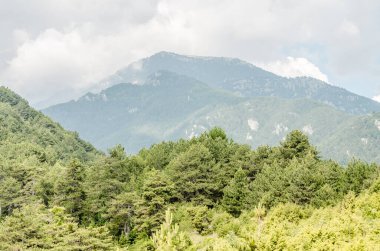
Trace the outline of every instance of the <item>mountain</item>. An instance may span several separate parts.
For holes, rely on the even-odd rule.
[[[300,129],[310,136],[311,142],[317,146],[324,157],[346,162],[354,156],[370,161],[380,161],[378,154],[380,146],[379,129],[376,123],[380,120],[379,114],[363,115],[357,115],[341,111],[329,105],[308,98],[288,99],[276,97],[243,97],[233,92],[213,87],[194,78],[168,71],[158,71],[146,77],[145,81],[138,84],[123,83],[114,85],[97,94],[89,93],[83,96],[79,100],[53,106],[42,111],[69,129],[78,131],[83,138],[89,141],[99,148],[104,150],[120,143],[125,146],[128,152],[136,152],[142,148],[164,140],[175,140],[181,138],[189,138],[199,135],[204,131],[215,126],[223,127],[236,142],[248,144],[254,147],[265,144],[274,145],[284,138],[287,133],[294,129]],[[339,132],[345,129],[345,133]]]
[[[148,146],[163,139],[175,139],[178,135],[176,127],[189,117],[188,115],[209,106],[213,107],[223,104],[229,105],[237,102],[240,98],[227,92],[213,89],[198,80],[186,76],[164,71],[159,71],[149,76],[143,85],[139,85],[124,83],[113,86],[97,94],[88,93],[76,101],[71,101],[65,104],[56,105],[42,111],[61,123],[66,128],[78,131],[82,137],[102,149],[106,149],[121,142],[129,151],[135,152],[143,147]]]
[[[102,81],[102,86],[108,86],[124,82],[137,83],[143,83],[148,76],[157,71],[161,70],[165,70],[192,77],[207,84],[212,87],[223,89],[234,93],[240,96],[245,97],[271,96],[289,99],[298,98],[309,98],[332,106],[343,111],[354,114],[367,114],[373,112],[380,112],[380,104],[368,98],[360,96],[338,87],[330,85],[322,81],[308,77],[286,78],[271,73],[239,59],[230,58],[210,57],[186,56],[168,52],[160,52],[152,56],[133,63],[126,68],[120,70],[113,75]]]
[[[189,117],[178,131],[178,135],[183,131],[188,132],[192,135],[199,135],[205,128],[209,129],[215,126],[220,126],[224,129],[238,142],[248,144],[254,147],[266,144],[273,145],[285,138],[286,134],[293,130],[301,130],[308,135],[311,141],[319,150],[324,158],[330,158],[345,163],[355,157],[370,161],[380,162],[380,113],[368,115],[356,115],[348,114],[324,104],[306,99],[288,100],[270,97],[261,97],[238,103],[234,105],[221,105],[213,109],[206,108]]]
[[[61,160],[65,161],[74,158],[78,158],[84,160],[90,160],[100,153],[90,144],[80,139],[77,133],[66,131],[58,124],[39,112],[30,107],[26,101],[16,94],[4,87],[0,87],[0,149],[1,155],[0,160],[3,159],[13,160],[17,158],[30,158],[34,156],[43,162],[48,161],[52,163]]]

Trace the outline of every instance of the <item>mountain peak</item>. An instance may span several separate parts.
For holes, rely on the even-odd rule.
[[[146,81],[142,84],[146,85],[157,86],[161,85],[170,86],[177,86],[192,85],[196,84],[199,85],[205,85],[205,84],[198,80],[186,75],[180,74],[166,70],[159,70],[147,76]]]
[[[158,82],[162,83],[167,82],[173,83],[173,77],[165,75],[166,81],[158,81],[163,78],[151,74],[166,71],[185,76],[205,84],[213,88],[222,89],[243,97],[273,96],[290,99],[299,98],[307,98],[316,100],[323,103],[329,104],[334,107],[346,112],[356,114],[366,114],[380,111],[380,107],[379,103],[367,98],[360,96],[338,87],[334,86],[322,81],[309,77],[286,78],[264,70],[237,58],[195,56],[181,55],[176,53],[165,51],[161,51],[147,58],[142,59],[117,72],[117,73],[106,80],[107,86],[114,85],[119,83],[148,84],[158,85]],[[186,81],[175,77],[174,79],[183,85]]]
[[[202,56],[190,55],[180,54],[172,52],[166,51],[161,51],[154,54],[147,58],[145,59],[162,59],[164,58],[168,59],[168,58],[176,60],[180,60],[185,62],[194,61],[215,61],[228,62],[234,64],[241,64],[248,65],[253,68],[257,67],[247,62],[237,58],[227,57],[206,56]]]
[[[182,56],[184,55],[177,54],[173,52],[165,51],[160,51],[150,56],[151,57],[158,57],[173,56]]]
[[[200,57],[187,55],[179,54],[173,52],[165,51],[160,51],[142,60],[143,61],[160,61],[164,60],[164,61],[168,60],[172,61],[182,61],[187,62],[193,60],[197,58],[199,59],[203,58],[207,58],[205,57]]]

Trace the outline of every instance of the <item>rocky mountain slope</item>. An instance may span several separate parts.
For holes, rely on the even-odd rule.
[[[198,74],[194,77],[165,70],[159,70],[143,78],[134,84],[124,82],[122,76],[118,81],[122,82],[104,90],[98,94],[88,93],[78,100],[50,107],[42,111],[62,124],[66,128],[77,131],[85,139],[104,150],[120,143],[125,146],[128,152],[136,152],[143,147],[147,147],[163,140],[174,140],[185,137],[189,138],[198,135],[202,132],[215,126],[221,126],[237,142],[249,144],[254,147],[265,144],[272,145],[283,139],[288,132],[294,129],[300,129],[310,136],[311,142],[319,148],[323,157],[330,158],[345,162],[354,157],[362,158],[368,161],[380,161],[380,113],[357,114],[339,109],[327,102],[321,102],[314,98],[302,97],[278,97],[271,95],[261,97],[245,95],[216,86],[217,84],[204,76],[203,80],[211,81],[211,84],[200,81]],[[323,83],[328,88],[335,90],[341,90]],[[130,80],[133,76],[129,78],[125,75],[125,80]],[[335,94],[327,92],[325,96]],[[347,107],[353,104],[346,102]],[[356,96],[344,90],[349,95]],[[157,57],[162,54],[158,54],[152,57]],[[239,61],[244,67],[248,67]]]

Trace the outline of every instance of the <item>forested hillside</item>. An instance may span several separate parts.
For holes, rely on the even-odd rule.
[[[255,147],[263,144],[272,146],[281,140],[292,130],[301,130],[308,135],[312,143],[317,146],[324,158],[331,158],[345,164],[354,157],[369,161],[380,161],[380,103],[313,78],[285,78],[266,71],[239,59],[208,57],[185,56],[167,52],[161,52],[136,62],[110,76],[99,84],[100,88],[106,88],[98,93],[89,93],[76,100],[52,106],[42,111],[60,123],[66,128],[78,132],[83,139],[87,140],[100,149],[105,150],[117,144],[122,144],[129,153],[137,153],[140,149],[161,141],[174,140],[196,136],[216,126],[221,126],[235,141]]]
[[[63,125],[67,129],[79,132],[81,137],[90,142],[100,149],[105,150],[117,144],[123,145],[129,153],[137,153],[140,149],[162,141],[175,140],[196,136],[216,126],[221,126],[235,141],[255,148],[263,144],[274,146],[286,136],[291,130],[302,130],[318,148],[324,158],[331,158],[345,164],[354,157],[369,161],[380,162],[380,113],[362,114],[357,115],[345,112],[328,105],[302,95],[296,99],[275,97],[279,95],[263,97],[242,97],[233,92],[214,88],[207,84],[192,77],[166,71],[160,71],[150,74],[142,84],[121,83],[106,89],[97,94],[89,93],[77,100],[53,106],[42,111]],[[347,99],[342,103],[352,104]],[[211,74],[205,66],[205,73]],[[266,89],[265,84],[261,88]]]
[[[300,131],[292,131],[276,147],[262,146],[255,149],[235,142],[227,136],[223,130],[217,127],[190,139],[158,143],[133,155],[126,154],[120,145],[114,147],[105,154],[99,153],[90,145],[82,141],[73,133],[67,132],[40,113],[30,108],[24,100],[6,89],[1,89],[0,102],[1,116],[0,201],[1,208],[0,241],[0,250],[238,250],[379,250],[380,208],[380,166],[353,159],[347,166],[321,158],[315,147],[310,144],[307,136]]]
[[[67,160],[75,157],[84,160],[89,160],[99,153],[91,144],[79,139],[78,134],[65,131],[61,126],[39,112],[30,107],[26,101],[10,90],[4,87],[0,87],[0,131],[1,149],[2,157],[8,159],[22,158],[36,156],[42,163],[48,160],[55,162],[59,160]]]

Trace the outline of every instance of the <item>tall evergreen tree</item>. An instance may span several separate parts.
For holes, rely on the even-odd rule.
[[[169,204],[178,201],[178,195],[175,190],[173,182],[163,173],[160,171],[153,169],[145,174],[145,178],[141,194],[141,199],[136,204],[136,214],[135,229],[143,233],[151,234],[161,223],[164,219],[164,214],[166,209]]]
[[[68,166],[64,175],[58,184],[56,192],[56,201],[59,205],[64,207],[67,211],[79,220],[79,223],[82,219],[83,213],[83,209],[85,197],[85,193],[83,185],[84,183],[84,169],[82,164],[77,160],[73,160]]]
[[[280,149],[282,154],[285,159],[291,159],[294,157],[302,158],[303,157],[310,153],[317,158],[318,154],[314,146],[310,145],[308,137],[305,134],[298,130],[294,130],[287,135],[285,141],[281,142],[281,149]]]
[[[175,185],[176,191],[181,194],[184,201],[193,201],[194,203],[212,206],[222,196],[219,188],[217,171],[218,169],[210,152],[203,144],[198,143],[193,145],[185,152],[179,155],[168,164],[168,171],[170,176]]]
[[[229,182],[231,183],[222,190],[224,194],[221,202],[224,209],[228,212],[237,217],[241,214],[242,210],[249,207],[249,194],[250,192],[248,186],[248,179],[245,171],[239,168],[235,174],[234,178]]]
[[[134,192],[125,192],[120,194],[113,199],[107,211],[107,215],[106,217],[110,223],[110,228],[114,230],[114,235],[121,235],[121,239],[129,240],[130,234],[134,226],[134,222],[136,215],[137,206],[141,203],[141,198]]]

